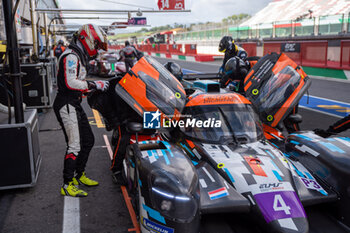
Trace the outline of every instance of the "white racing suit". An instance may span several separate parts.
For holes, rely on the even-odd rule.
[[[86,115],[81,105],[82,97],[82,93],[88,91],[89,83],[85,80],[86,76],[86,69],[84,65],[84,57],[80,48],[75,45],[70,45],[61,56],[58,63],[58,76],[57,74],[58,92],[53,107],[57,118],[62,128],[67,143],[67,147],[64,160],[64,168],[63,173],[64,183],[68,184],[73,178],[75,174],[81,175],[85,169],[89,154],[94,144],[94,136]]]

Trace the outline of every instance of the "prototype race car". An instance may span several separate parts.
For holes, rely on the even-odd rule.
[[[89,66],[90,64],[89,74],[98,75],[98,76],[107,77],[111,77],[119,74],[120,75],[124,75],[126,72],[125,63],[121,61],[117,61],[119,60],[119,54],[115,52],[110,52],[102,54],[98,59],[97,59],[90,61]]]
[[[220,89],[219,83],[206,80],[194,82],[191,88],[184,90],[180,82],[160,64],[151,57],[143,57],[115,86],[116,93],[143,118],[143,129],[154,129],[153,135],[147,135],[153,140],[141,139],[142,127],[139,122],[128,122],[128,130],[135,135],[130,142],[124,162],[124,173],[129,193],[132,197],[142,232],[194,233],[203,232],[306,232],[325,229],[314,225],[308,217],[304,207],[331,203],[329,212],[337,217],[330,227],[341,232],[347,232],[349,225],[349,182],[336,180],[336,175],[349,176],[349,169],[338,168],[341,161],[349,166],[350,143],[343,139],[332,139],[340,145],[337,154],[330,154],[335,145],[322,148],[318,144],[327,143],[307,133],[294,134],[289,137],[286,147],[277,148],[285,143],[276,127],[288,115],[290,110],[307,89],[309,82],[307,76],[284,57],[277,57],[255,65],[248,75],[246,88],[252,92],[251,101],[239,94]],[[286,86],[282,94],[275,94],[282,89],[274,89],[273,80],[288,76],[283,82]],[[276,101],[276,108],[269,108],[272,101]],[[260,119],[264,120],[265,126],[262,125]],[[344,205],[340,204],[339,197],[343,201]],[[343,156],[338,157],[341,149]],[[270,61],[269,68],[264,67]]]

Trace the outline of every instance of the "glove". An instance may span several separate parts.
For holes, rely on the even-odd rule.
[[[92,86],[92,88],[103,92],[106,91],[107,91],[107,90],[109,86],[109,82],[107,81],[100,80],[96,81],[93,81],[91,82]]]
[[[224,72],[224,68],[222,67],[220,67],[219,72],[220,73],[222,74]]]

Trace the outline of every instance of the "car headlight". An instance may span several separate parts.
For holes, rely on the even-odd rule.
[[[185,221],[191,221],[196,214],[198,207],[198,202],[195,196],[196,194],[191,193],[191,191],[181,185],[181,183],[176,176],[166,172],[158,170],[151,175],[151,197],[152,205],[160,211],[164,215],[172,219],[180,220]]]

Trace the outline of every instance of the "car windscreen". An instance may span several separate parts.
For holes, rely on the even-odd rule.
[[[287,66],[276,74],[271,74],[271,77],[265,81],[265,82],[262,86],[259,91],[259,97],[255,101],[256,105],[259,106],[258,112],[271,112],[272,109],[277,109],[281,108],[284,103],[291,95],[299,85],[301,78],[299,74],[291,66]]]
[[[210,142],[218,142],[222,143],[226,141],[228,142],[245,143],[254,142],[264,137],[261,124],[257,115],[253,110],[251,106],[247,104],[227,104],[225,105],[206,105],[186,107],[183,114],[185,117],[202,121],[208,121],[216,123],[220,122],[222,123],[217,125],[209,123],[210,127],[199,127],[188,124],[181,128],[182,132],[189,137]],[[221,127],[214,127],[219,126]]]
[[[138,74],[139,78],[146,84],[146,95],[149,100],[166,115],[170,116],[174,115],[174,108],[181,112],[185,104],[185,95],[177,91],[174,87],[178,88],[181,84],[177,82],[176,78],[158,62],[148,56],[146,59],[159,73],[158,79],[153,78],[144,72],[139,70]]]

